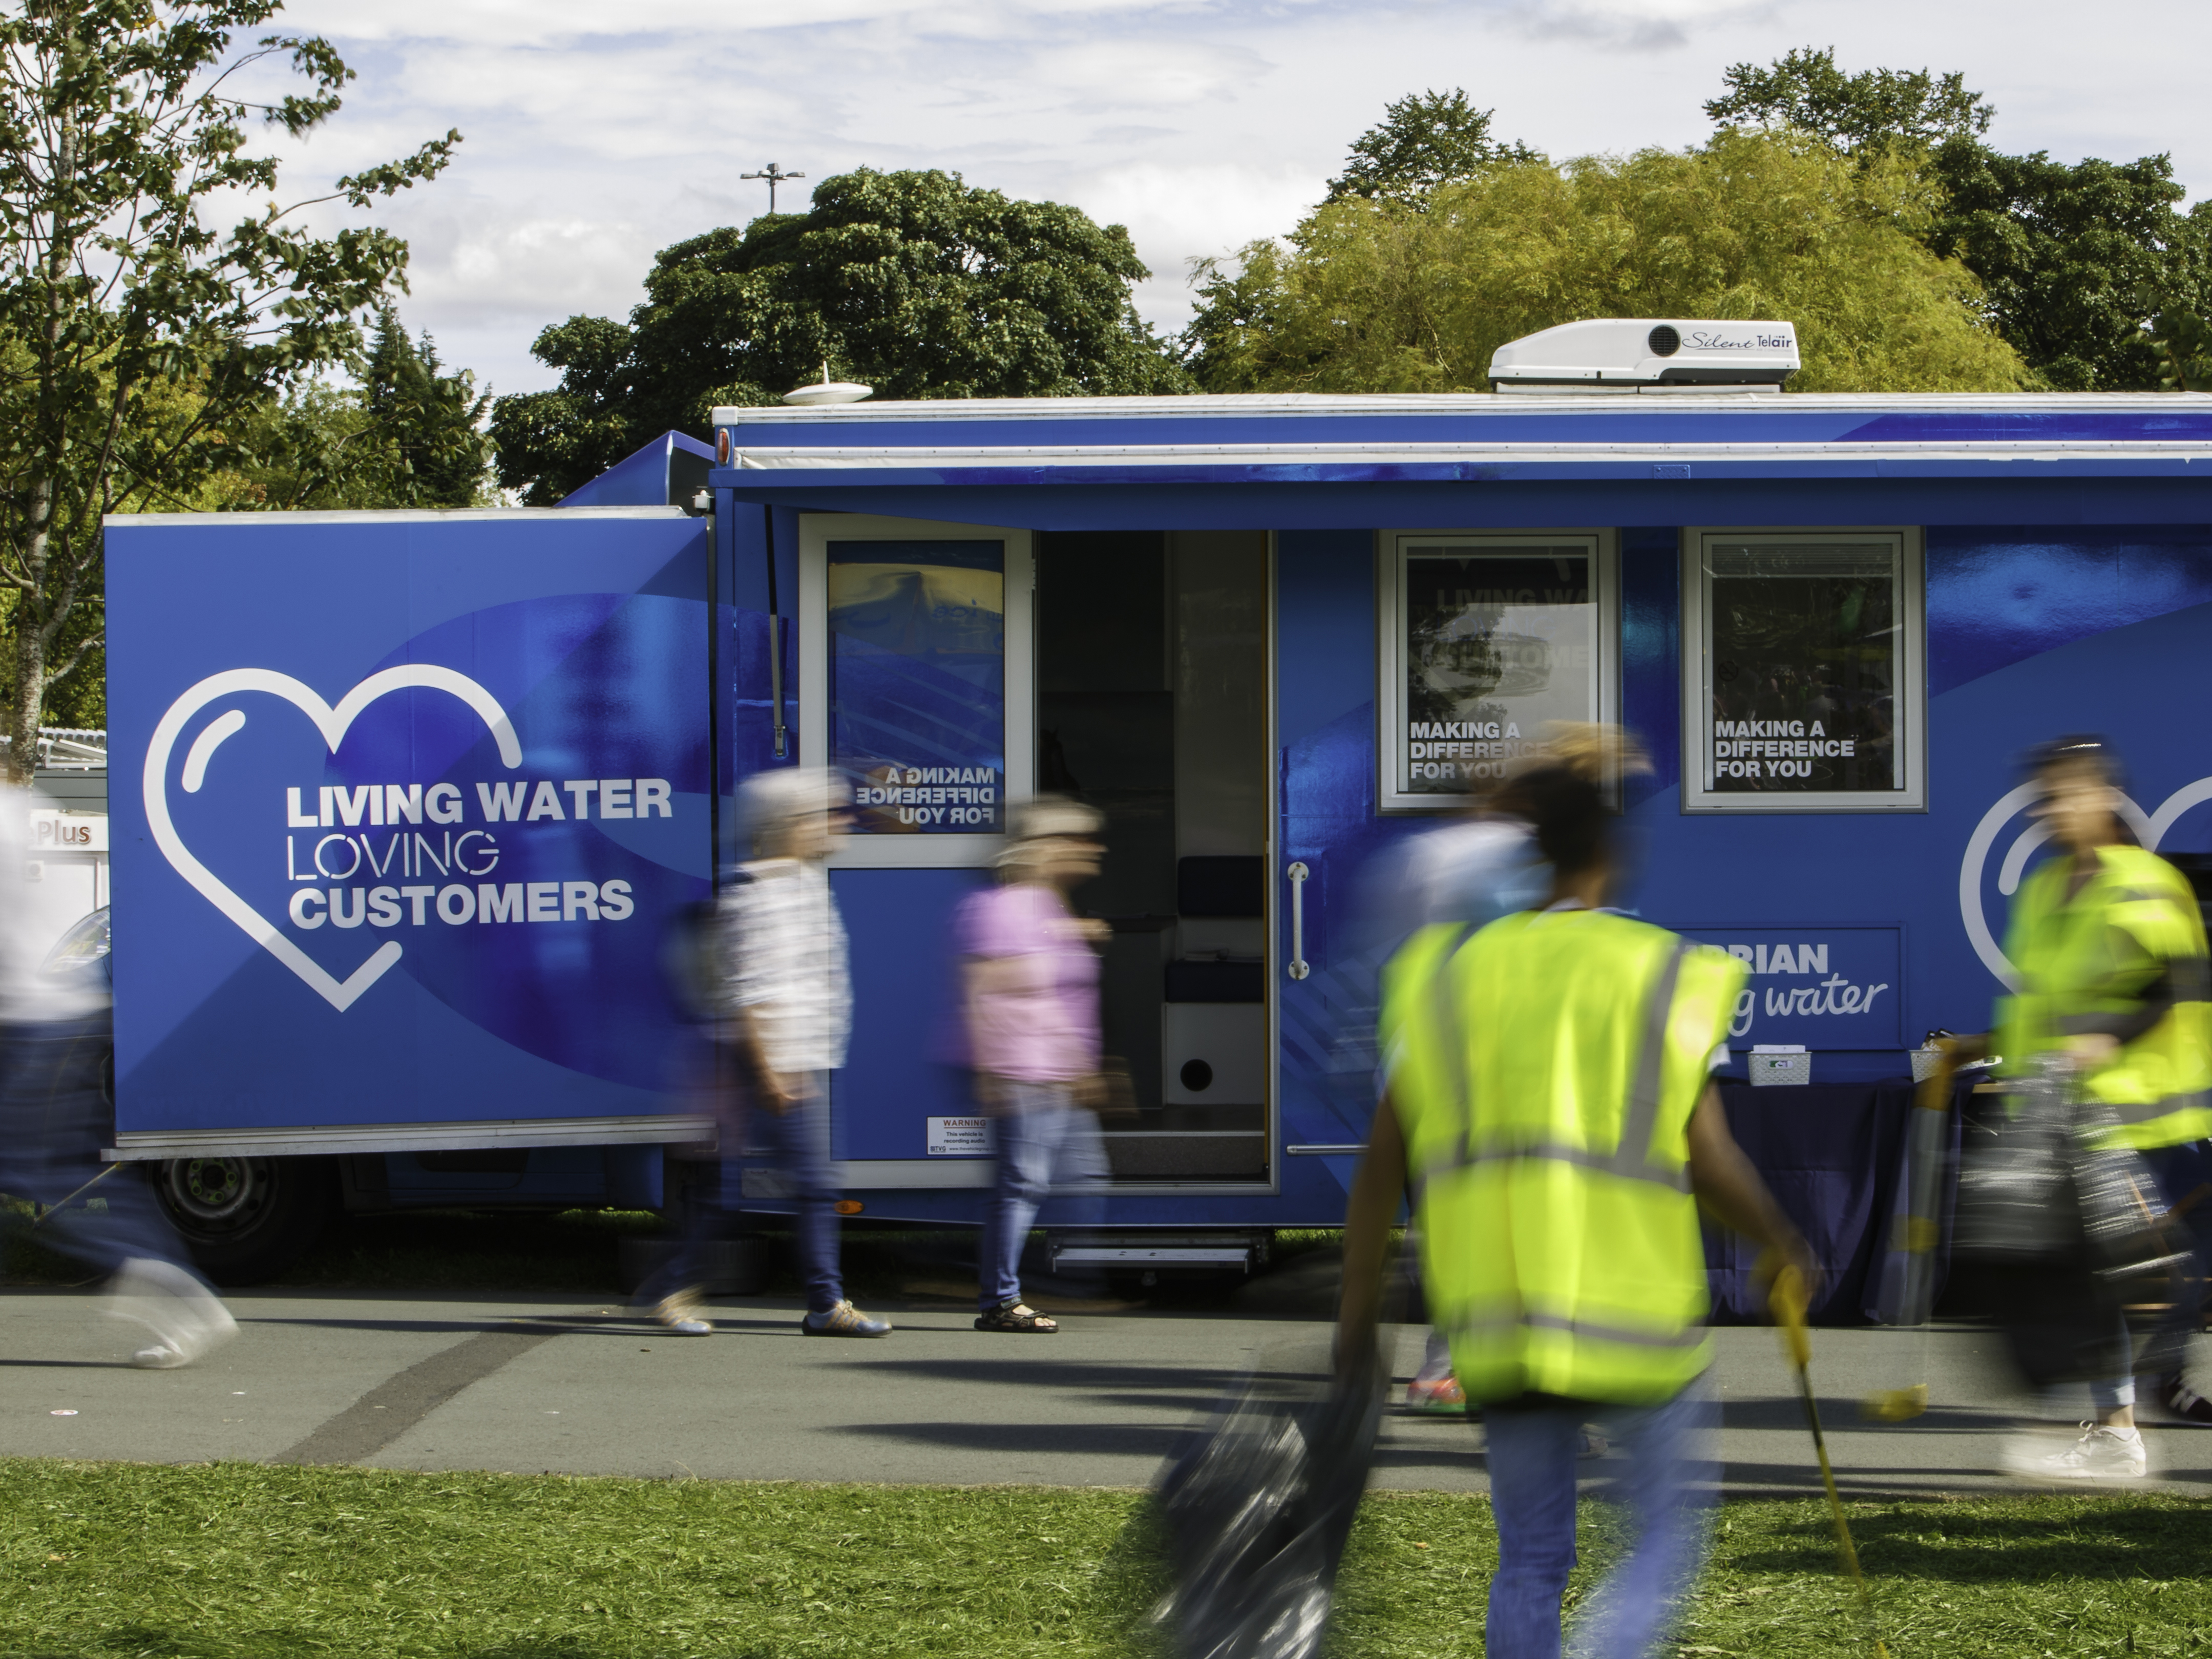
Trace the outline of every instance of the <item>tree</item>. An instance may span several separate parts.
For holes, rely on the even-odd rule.
[[[0,360],[0,586],[14,594],[9,768],[18,780],[28,775],[45,703],[98,649],[102,514],[134,505],[181,505],[231,458],[224,428],[271,393],[359,349],[357,315],[404,284],[405,245],[380,229],[356,227],[318,239],[286,220],[307,202],[276,207],[277,161],[247,151],[254,118],[301,138],[336,112],[351,72],[324,39],[270,35],[236,50],[234,37],[268,23],[282,0],[33,0],[0,19],[0,337],[10,343]],[[361,209],[442,170],[459,135],[452,132],[404,159],[342,178],[326,196]],[[263,105],[233,89],[241,71],[271,58],[288,59],[305,88]],[[260,204],[225,232],[206,222],[231,195]]]
[[[2212,299],[2212,257],[2208,257],[2208,221],[2175,211],[2185,192],[2164,155],[2118,164],[2092,158],[2069,166],[2043,154],[2004,155],[1983,140],[1996,111],[1956,72],[1942,76],[1878,69],[1848,76],[1837,67],[1832,50],[1795,50],[1764,69],[1741,63],[1726,71],[1727,92],[1704,106],[1716,122],[1747,122],[1809,132],[1848,155],[1910,155],[1942,190],[1945,202],[1921,232],[1932,251],[1960,260],[1982,281],[1984,314],[2027,362],[2035,385],[2063,390],[2157,389],[2166,368],[2153,335],[2153,313],[2203,310]]]
[[[1072,206],[1017,200],[943,172],[860,171],[823,179],[808,213],[761,216],[744,229],[719,228],[660,252],[628,325],[580,315],[543,331],[532,353],[562,374],[556,390],[500,398],[491,417],[501,482],[534,504],[552,502],[654,435],[672,427],[705,438],[714,405],[762,405],[830,368],[895,398],[1127,394],[1188,390],[1188,380],[1133,307],[1130,286],[1147,276],[1123,227],[1100,227]]]
[[[385,477],[380,504],[396,507],[464,507],[478,504],[488,480],[492,444],[483,428],[492,399],[475,392],[473,376],[465,369],[443,374],[434,341],[427,332],[410,343],[390,305],[383,308],[365,367],[360,396],[378,441]]]
[[[1520,142],[1503,146],[1490,137],[1493,112],[1473,109],[1462,88],[1443,93],[1430,90],[1388,103],[1384,120],[1352,143],[1344,173],[1329,182],[1325,200],[1333,202],[1348,198],[1382,198],[1415,206],[1440,185],[1466,179],[1501,161],[1528,161],[1541,159]]]
[[[2042,154],[2004,155],[1978,143],[1953,143],[1936,151],[1930,171],[1945,189],[1948,204],[1927,233],[1931,248],[1962,260],[1984,283],[1987,316],[2033,368],[2041,385],[2062,391],[2158,390],[2164,357],[2151,338],[2154,313],[2200,308],[2207,299],[2205,220],[2174,211],[2185,192],[2163,155],[2119,165],[2092,158],[2070,166]]]
[[[388,305],[381,312],[368,356],[350,365],[358,384],[340,388],[321,380],[293,387],[232,422],[228,434],[234,458],[203,488],[195,503],[212,510],[455,508],[487,504],[491,444],[482,426],[491,399],[477,392],[468,371],[443,372],[431,337],[410,341]]]
[[[1496,347],[1546,327],[1590,316],[1664,316],[1786,319],[1797,324],[1805,366],[1791,385],[1803,390],[2014,390],[2026,372],[2016,354],[1978,318],[1978,286],[1962,265],[1932,254],[1918,238],[1936,208],[1936,194],[1905,160],[1878,156],[1858,162],[1802,134],[1726,131],[1699,150],[1501,165],[1434,191],[1424,213],[1357,198],[1325,204],[1301,225],[1291,247],[1263,241],[1247,249],[1236,270],[1204,267],[1199,313],[1186,337],[1195,375],[1208,391],[1415,392],[1483,389]]]
[[[1966,88],[1961,72],[1934,77],[1926,70],[1899,72],[1881,68],[1847,76],[1836,64],[1833,48],[1817,49],[1795,49],[1766,68],[1740,62],[1723,73],[1728,91],[1703,106],[1716,123],[1793,128],[1818,136],[1849,152],[1905,144],[1929,148],[1950,139],[1974,139],[1986,131],[1996,111],[1980,94]]]
[[[2212,392],[2212,321],[2190,313],[2160,313],[2152,320],[2153,345],[2164,360],[2160,383],[2167,389],[2184,392]]]

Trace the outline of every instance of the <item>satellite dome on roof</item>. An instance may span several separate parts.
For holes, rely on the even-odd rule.
[[[1498,348],[1488,371],[1493,391],[1628,392],[1655,390],[1777,390],[1801,366],[1795,325],[1787,322],[1624,319],[1588,319],[1553,327]]]
[[[803,385],[785,394],[781,401],[787,404],[803,406],[848,404],[864,400],[872,395],[872,388],[866,385],[851,382],[833,382],[830,378],[829,364],[825,359],[823,368],[823,377],[820,382]]]

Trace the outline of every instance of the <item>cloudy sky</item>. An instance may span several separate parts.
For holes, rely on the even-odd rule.
[[[2212,127],[2202,117],[2212,11],[2202,0],[2105,0],[2092,9],[2034,0],[291,0],[286,25],[330,35],[360,75],[343,113],[298,154],[288,180],[297,190],[458,126],[466,139],[451,170],[380,214],[413,245],[413,295],[402,314],[500,392],[538,389],[556,378],[528,356],[538,329],[575,313],[626,315],[657,248],[765,210],[764,187],[737,178],[771,161],[817,179],[853,167],[956,169],[974,185],[1067,203],[1129,228],[1152,274],[1138,302],[1156,325],[1176,327],[1188,309],[1188,260],[1289,228],[1390,98],[1459,85],[1496,115],[1496,131],[1559,155],[1697,143],[1709,128],[1699,107],[1732,62],[1766,62],[1795,46],[1834,46],[1844,67],[1960,69],[1999,108],[1992,141],[2069,160],[2167,151],[2195,194],[2212,188]]]

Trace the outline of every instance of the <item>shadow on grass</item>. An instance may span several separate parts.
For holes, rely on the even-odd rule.
[[[1869,1577],[1959,1584],[2045,1582],[2063,1579],[2129,1582],[2199,1577],[2212,1553],[2212,1511],[2191,1498],[2155,1499],[2134,1495],[2110,1499],[2069,1496],[2004,1500],[1985,1511],[1969,1503],[1928,1503],[1849,1516],[1860,1560]],[[1802,1548],[1732,1551],[1729,1565],[1736,1571],[1802,1571],[1815,1562],[1833,1559],[1833,1535],[1824,1506],[1772,1524],[1770,1535],[1802,1543]]]

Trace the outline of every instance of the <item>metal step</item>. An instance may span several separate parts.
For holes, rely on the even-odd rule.
[[[1146,1270],[1250,1271],[1267,1259],[1269,1241],[1265,1234],[1231,1233],[1192,1235],[1188,1233],[1166,1236],[1135,1234],[1052,1236],[1048,1241],[1049,1261],[1055,1270],[1062,1266]]]

